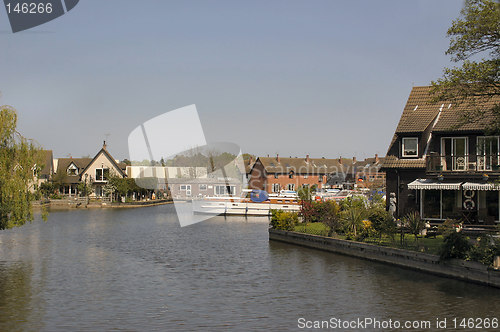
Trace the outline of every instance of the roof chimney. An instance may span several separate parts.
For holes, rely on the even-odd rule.
[[[107,150],[106,149],[107,147],[106,142],[104,139],[103,144],[103,149]]]
[[[375,163],[379,163],[380,159],[379,160],[378,154],[375,154]]]
[[[280,162],[280,158],[278,153],[276,159],[279,164]]]
[[[352,159],[354,165],[355,162],[356,164],[356,158],[354,155]]]
[[[305,159],[308,164],[310,161],[309,154],[307,154],[306,157],[306,159]]]

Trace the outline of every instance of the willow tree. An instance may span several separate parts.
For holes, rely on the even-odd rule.
[[[490,130],[500,133],[500,106],[497,101],[500,93],[500,4],[494,0],[466,0],[460,17],[454,20],[446,35],[450,38],[450,44],[446,54],[450,55],[453,62],[460,64],[460,66],[444,69],[443,77],[432,83],[436,101],[445,100],[464,105],[467,110],[463,115],[464,122],[473,122],[483,117],[486,111],[495,116],[490,125]],[[485,104],[490,106],[486,110],[478,107]]]
[[[33,220],[33,216],[31,203],[34,198],[30,190],[34,183],[36,172],[41,168],[43,160],[40,148],[32,141],[25,138],[16,130],[17,126],[17,112],[11,106],[0,106],[0,229],[10,228],[22,225],[28,221]]]

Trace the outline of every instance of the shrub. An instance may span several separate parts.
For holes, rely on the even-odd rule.
[[[408,228],[409,232],[415,236],[415,241],[419,240],[418,239],[418,235],[421,233],[425,226],[425,222],[421,219],[419,213],[415,211],[411,212],[409,212],[403,219],[404,224],[406,228]]]
[[[369,237],[373,237],[376,233],[370,220],[365,219],[361,221],[359,233],[355,239],[355,240],[359,241],[363,241],[365,239]]]
[[[393,238],[396,231],[397,231],[395,222],[394,222],[392,217],[385,209],[378,207],[373,207],[368,212],[368,219],[371,223],[374,232],[378,237],[380,241],[383,234],[385,234],[392,238]]]
[[[281,230],[285,230],[289,231],[294,229],[294,226],[298,223],[299,219],[298,218],[298,214],[293,212],[288,212],[281,210],[271,210],[271,224],[274,229]]]
[[[328,235],[330,236],[340,228],[339,214],[340,208],[338,204],[334,201],[313,202],[311,201],[302,201],[300,215],[305,223],[313,223],[320,222],[326,225],[329,229]]]
[[[326,201],[322,202],[318,202],[314,203],[315,208],[317,212],[318,217],[318,221],[326,225],[329,229],[328,236],[330,236],[334,233],[337,232],[341,225],[340,222],[340,218],[339,214],[340,208],[338,204],[334,201]]]
[[[445,237],[443,243],[442,247],[440,249],[440,258],[444,260],[445,259],[457,258],[460,259],[465,259],[469,250],[471,247],[467,237],[460,232],[452,232]]]
[[[362,207],[354,205],[350,207],[341,212],[341,221],[345,232],[347,237],[356,239],[358,234],[358,230],[362,227],[362,222],[365,218],[366,210]]]
[[[453,232],[458,232],[456,231],[460,229],[460,224],[457,220],[451,219],[446,219],[443,223],[438,226],[438,232],[446,237],[448,235]]]
[[[470,260],[477,261],[488,266],[493,264],[493,260],[495,256],[500,255],[500,243],[487,234],[483,234],[476,239],[476,244],[472,245],[468,253],[467,258]]]

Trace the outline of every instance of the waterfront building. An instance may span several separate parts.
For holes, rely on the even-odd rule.
[[[480,224],[493,224],[499,221],[500,203],[500,187],[498,183],[500,177],[499,150],[500,143],[498,135],[490,135],[486,129],[493,119],[493,115],[489,111],[494,104],[499,102],[498,95],[485,102],[476,101],[474,107],[484,114],[475,121],[464,121],[464,113],[471,110],[470,101],[464,101],[459,105],[448,102],[434,102],[430,93],[431,87],[423,86],[412,89],[391,142],[382,168],[386,173],[387,197],[393,196],[395,200],[396,216],[401,217],[411,211],[418,211],[422,217],[428,220],[439,222],[449,218],[462,220],[467,223]],[[387,205],[391,204],[391,200],[387,199]]]
[[[318,189],[331,188],[349,188],[358,187],[360,183],[379,181],[382,188],[385,176],[380,170],[383,158],[376,157],[367,159],[363,161],[358,161],[355,157],[351,159],[341,158],[336,159],[318,158],[311,158],[307,154],[305,158],[283,158],[278,155],[275,157],[259,157],[252,166],[249,173],[249,187],[253,189],[260,189],[272,193],[277,193],[283,190],[297,190],[303,186],[314,187]]]
[[[60,158],[55,161],[57,172],[56,179],[61,182],[61,193],[70,196],[75,196],[79,193],[77,188],[79,183],[84,182],[88,183],[92,188],[91,197],[101,197],[105,196],[104,187],[108,182],[110,175],[126,178],[126,164],[119,162],[113,158],[107,149],[105,141],[103,146],[99,152],[92,158]]]

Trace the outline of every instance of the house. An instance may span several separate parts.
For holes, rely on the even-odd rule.
[[[56,172],[53,178],[53,182],[57,184],[60,188],[60,193],[64,195],[72,196],[76,196],[78,192],[77,188],[81,180],[81,175],[83,171],[88,165],[92,159],[90,158],[59,158],[55,160]]]
[[[258,157],[251,168],[249,178],[249,187],[253,189],[260,189],[272,193],[277,193],[281,190],[296,190],[303,186],[316,187],[317,189],[348,186],[353,187],[357,179],[358,175],[363,181],[371,176],[376,179],[377,173],[381,165],[381,159],[375,158],[359,162],[354,158],[350,159],[340,158],[336,159],[318,158],[311,158],[307,154],[305,158],[283,158],[278,155],[275,157]],[[383,177],[378,179],[383,180]]]
[[[61,186],[61,193],[70,196],[74,196],[78,194],[78,185],[83,182],[89,184],[93,190],[90,196],[101,197],[106,195],[104,187],[108,182],[110,176],[127,177],[125,172],[126,166],[124,163],[120,163],[111,156],[107,149],[105,141],[100,151],[96,154],[94,158],[59,158],[56,162],[56,167],[57,171],[52,180]]]
[[[356,187],[375,189],[385,189],[385,172],[381,170],[382,165],[385,158],[381,158],[376,153],[374,158],[367,158],[361,162],[354,161],[355,169],[356,169],[354,178],[356,182]]]
[[[101,197],[106,195],[103,188],[108,182],[110,176],[115,176],[125,178],[126,176],[125,169],[126,171],[126,166],[124,163],[120,163],[111,156],[107,149],[106,142],[104,142],[102,148],[80,173],[80,181],[92,184],[93,195],[97,197]]]
[[[471,108],[471,103],[467,101],[457,105],[450,102],[432,102],[430,91],[431,87],[413,87],[404,109],[382,166],[386,173],[387,197],[387,208],[395,210],[395,217],[401,217],[411,211],[418,211],[424,219],[439,222],[449,218],[462,220],[467,223],[488,224],[499,221],[500,197],[500,187],[496,184],[500,176],[499,157],[499,136],[487,134],[486,129],[493,116],[488,110],[496,103],[500,103],[498,96],[486,101],[475,101],[475,107],[485,112],[482,118],[473,122],[464,122],[462,115]]]
[[[42,165],[33,165],[33,172],[34,178],[30,185],[30,191],[35,192],[39,188],[42,183],[49,181],[52,177],[54,173],[54,163],[53,154],[52,150],[41,150],[42,160]]]
[[[208,177],[204,178],[189,178],[184,179],[180,178],[172,178],[168,179],[168,188],[173,199],[186,199],[198,197],[198,198],[207,197],[214,197],[231,195],[232,196],[241,196],[243,183],[237,179],[226,178],[217,178]]]

